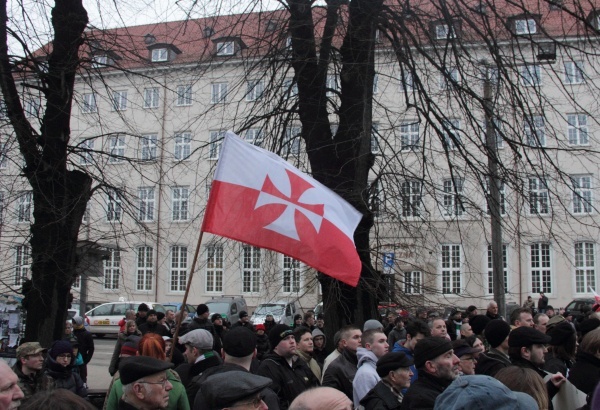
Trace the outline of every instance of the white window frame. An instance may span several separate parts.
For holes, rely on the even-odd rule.
[[[375,122],[373,124],[372,122],[371,135],[370,145],[371,147],[371,153],[374,154],[379,154],[381,151],[379,141],[379,123]],[[336,135],[333,132],[332,133],[332,135]]]
[[[15,286],[22,286],[24,282],[28,279],[28,275],[30,271],[31,267],[31,250],[30,246],[26,245],[19,245],[15,247],[14,270],[14,282]]]
[[[111,189],[106,193],[106,222],[121,222],[122,220],[123,209],[122,208],[122,199],[120,194],[117,190]]]
[[[448,66],[444,71],[440,73],[439,86],[440,90],[450,90],[456,84],[460,84],[460,74],[456,66]]]
[[[23,109],[26,117],[29,118],[40,118],[41,104],[39,98],[35,97],[30,97],[25,100]]]
[[[579,241],[574,243],[574,265],[575,293],[580,294],[590,294],[590,288],[596,290],[596,272],[595,268],[596,252],[595,253],[596,243],[589,241]]]
[[[216,131],[210,131],[209,157],[210,160],[217,160],[219,159],[221,147],[225,136],[225,131],[221,130]]]
[[[326,95],[328,97],[332,97],[336,96],[340,89],[340,85],[339,78],[337,75],[333,74],[334,75],[327,75],[326,80],[326,90],[327,88]]]
[[[408,70],[404,69],[406,70],[403,70],[400,76],[400,91],[402,92],[406,91],[406,92],[415,90],[414,89],[414,77],[412,72]]]
[[[571,175],[572,189],[572,201],[573,205],[572,210],[573,214],[589,214],[593,212],[593,192],[592,175]]]
[[[442,244],[441,247],[440,259],[441,277],[441,290],[443,295],[458,295],[462,293],[462,248],[460,244]]]
[[[255,294],[261,292],[261,274],[262,270],[261,261],[261,249],[257,247],[249,245],[242,245],[242,293],[247,294]]]
[[[264,92],[264,80],[248,80],[247,83],[247,90],[245,99],[250,102],[259,100],[262,96]]]
[[[157,153],[158,145],[157,147],[158,135],[156,134],[145,134],[141,136],[140,143],[140,159],[143,161],[151,161],[157,159]]]
[[[253,145],[260,146],[261,146],[264,138],[262,128],[250,128],[244,133],[244,137],[245,141]]]
[[[282,151],[282,156],[285,158],[289,156],[296,157],[300,155],[301,149],[301,131],[302,131],[300,126],[292,126],[285,129],[285,134],[283,142]]]
[[[211,244],[206,247],[206,263],[205,286],[205,293],[222,293],[223,291],[224,258],[224,253],[223,246],[219,244]]]
[[[156,48],[151,51],[151,61],[154,62],[163,62],[168,61],[169,57],[169,52],[167,48],[163,48]]]
[[[545,120],[543,116],[539,115],[535,115],[526,117],[524,123],[524,135],[525,135],[527,144],[531,147],[537,148],[546,146],[545,124]]]
[[[378,82],[379,76],[376,72],[373,79],[373,91],[372,91],[374,95],[378,94],[379,90],[378,89]]]
[[[144,88],[144,97],[143,108],[147,109],[151,109],[158,108],[160,104],[160,91],[159,87]]]
[[[535,34],[537,31],[537,24],[535,19],[531,18],[523,18],[514,20],[515,34],[520,35],[526,35]]]
[[[527,87],[534,87],[542,85],[542,75],[541,66],[538,64],[526,64],[521,66],[520,75],[521,85]]]
[[[211,104],[218,104],[227,102],[228,88],[228,82],[220,82],[218,83],[211,83]]]
[[[216,52],[217,56],[225,56],[234,55],[235,49],[235,42],[233,41],[224,41],[216,43]]]
[[[81,286],[81,279],[80,275],[77,275],[74,279],[72,284],[71,287],[72,289],[76,290],[80,290]]]
[[[110,155],[108,160],[110,164],[122,163],[124,160],[126,149],[125,139],[125,135],[121,134],[110,136],[108,138],[109,151],[109,155]]]
[[[462,140],[460,131],[461,129],[461,119],[450,119],[446,121],[446,126],[443,130],[443,137],[446,145],[449,151],[453,151],[457,149],[457,146],[455,140],[458,141],[458,144],[462,144]],[[454,139],[452,138],[450,134],[454,135]]]
[[[422,206],[422,181],[415,179],[401,181],[400,192],[400,206],[401,216],[404,218],[417,218],[421,216]]]
[[[503,181],[501,181],[499,190],[500,192],[500,212],[502,216],[506,216],[506,186]],[[485,179],[485,188],[486,198],[491,195],[489,187],[489,179]],[[487,214],[490,215],[490,210],[489,205],[487,199],[485,206],[486,206]]]
[[[492,246],[488,245],[487,251],[486,256],[487,254],[487,295],[494,295],[493,286],[493,265]],[[508,293],[509,286],[508,281],[509,280],[508,273],[508,267],[507,256],[508,248],[506,244],[502,244],[502,262],[504,281],[504,292]]]
[[[287,94],[288,98],[296,97],[298,94],[298,86],[296,82],[294,82],[294,80],[290,78],[286,78],[283,82],[282,85],[282,89],[284,94]]]
[[[138,212],[138,219],[142,222],[154,222],[155,200],[155,187],[138,187],[138,199],[139,203]]]
[[[177,93],[176,106],[191,106],[193,103],[193,88],[192,84],[184,84],[182,85],[178,85],[177,89]]]
[[[464,179],[459,177],[452,178],[443,179],[443,215],[449,217],[463,216],[465,213],[465,201],[463,200],[464,184]]]
[[[28,223],[31,221],[32,213],[32,209],[33,191],[23,191],[19,193],[17,205],[17,223]]]
[[[529,215],[548,215],[550,212],[550,204],[549,191],[546,179],[539,177],[528,177],[528,193],[529,211]]]
[[[109,258],[103,260],[103,290],[118,290],[121,271],[121,254],[119,250],[115,249],[110,249],[110,254]]]
[[[127,109],[128,101],[128,93],[125,89],[120,91],[113,91],[112,96],[112,110],[115,111],[124,111]]]
[[[298,294],[301,290],[303,285],[302,282],[302,269],[301,262],[291,257],[286,255],[282,255],[282,292],[285,294]]]
[[[415,121],[411,121],[409,122],[402,122],[400,125],[400,130],[401,150],[406,152],[411,151],[420,151],[420,126],[419,122]]]
[[[101,68],[107,65],[108,65],[109,60],[107,55],[94,55],[91,57],[92,63],[92,67],[95,68]]]
[[[97,111],[97,103],[96,94],[94,93],[84,93],[82,97],[82,101],[81,112],[85,114],[90,113],[96,113]]]
[[[565,74],[564,77],[564,84],[582,84],[584,81],[584,65],[583,61],[573,60],[563,61]]]
[[[182,293],[186,291],[188,276],[187,268],[188,262],[188,250],[187,246],[171,245],[170,255],[171,263],[169,273],[169,293]]]
[[[136,249],[136,274],[135,287],[136,291],[153,291],[154,266],[154,251],[152,247],[148,246],[138,246]]]
[[[422,272],[418,270],[412,271],[404,271],[404,294],[422,294],[423,292]]]
[[[570,145],[580,145],[584,146],[589,145],[588,122],[588,116],[585,114],[580,114],[577,113],[573,114],[567,114],[567,129],[568,141]]]
[[[191,155],[191,132],[180,132],[175,134],[174,139],[174,157],[176,161],[183,161],[188,159]]]
[[[79,157],[79,165],[85,166],[88,165],[92,165],[94,161],[94,157],[93,150],[94,152],[95,139],[89,138],[85,138],[80,140],[78,146],[81,151]]]
[[[436,39],[441,40],[450,39],[452,39],[456,38],[456,34],[454,29],[452,25],[451,24],[443,23],[439,23],[435,25],[435,31]]]
[[[553,291],[552,270],[552,252],[551,245],[548,243],[539,242],[541,243],[532,243],[530,246],[530,263],[531,285],[531,292],[534,293],[543,292],[550,295]]]
[[[176,186],[171,188],[171,203],[172,207],[171,218],[173,222],[179,222],[188,221],[190,213],[189,206],[189,188],[181,186]]]

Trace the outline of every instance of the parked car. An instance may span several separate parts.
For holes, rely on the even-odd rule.
[[[239,319],[239,312],[243,310],[247,312],[248,308],[245,299],[241,297],[229,296],[223,296],[221,297],[215,297],[205,302],[209,309],[209,317],[216,313],[221,314],[225,321],[229,321],[231,323],[236,323]]]
[[[570,312],[574,318],[578,317],[582,312],[584,306],[588,306],[590,309],[596,303],[594,297],[590,298],[577,298],[571,301],[565,308],[565,310]],[[558,313],[556,309],[556,313]]]
[[[182,302],[164,302],[166,303],[161,303],[165,309],[166,310],[173,310],[176,314],[181,308]],[[196,317],[196,306],[190,305],[192,304],[187,303],[185,308],[188,313],[188,317],[192,318]]]
[[[296,307],[295,302],[279,301],[274,302],[268,302],[259,304],[251,317],[251,322],[254,324],[261,324],[265,321],[267,314],[273,315],[275,322],[279,324],[292,324],[294,315],[298,313]]]
[[[138,306],[142,303],[146,303],[150,309],[154,309],[158,312],[165,312],[166,310],[163,305],[153,302],[135,301],[123,302],[112,302],[102,304],[85,313],[85,319],[89,323],[88,330],[100,338],[107,334],[118,334],[119,330],[118,322],[125,317],[125,312],[130,309],[137,311]]]

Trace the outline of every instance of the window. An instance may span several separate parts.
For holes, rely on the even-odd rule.
[[[407,294],[422,294],[422,271],[408,271],[404,273],[404,292]]]
[[[529,64],[521,66],[521,84],[524,86],[538,86],[542,84],[542,80],[541,67],[538,65],[532,64]]]
[[[123,158],[125,157],[125,135],[118,135],[116,136],[112,136],[108,138],[109,148],[109,162],[114,164],[115,163],[119,163],[123,162]]]
[[[97,68],[101,68],[105,66],[109,63],[109,60],[107,55],[93,55],[91,59],[92,61],[92,67]]]
[[[575,271],[576,293],[588,293],[590,288],[596,290],[595,258],[595,244],[591,242],[576,242],[574,251],[575,253]]]
[[[121,258],[120,251],[115,249],[111,249],[109,258],[103,261],[104,263],[104,290],[119,290],[119,281],[121,266],[120,267]]]
[[[292,79],[285,79],[283,82],[282,86],[282,90],[284,94],[288,95],[290,97],[294,97],[298,95],[298,87],[296,82]]]
[[[261,80],[252,80],[247,82],[247,86],[246,101],[255,101],[261,98],[264,91],[264,82]]]
[[[294,156],[298,156],[300,153],[300,143],[301,127],[288,127],[285,131],[284,141],[283,139],[282,155],[283,157]]]
[[[460,294],[462,285],[461,272],[462,259],[461,252],[461,246],[457,244],[453,244],[449,245],[442,245],[441,254],[442,280],[442,294]]]
[[[380,152],[379,135],[379,124],[377,123],[372,123],[371,136],[371,153],[376,154]],[[336,135],[333,133],[332,131],[332,135]],[[337,133],[337,128],[336,131]]]
[[[401,150],[404,151],[418,151],[420,147],[419,122],[403,122],[400,126]]]
[[[300,262],[286,255],[283,255],[283,293],[296,293],[300,292],[301,286],[301,279]]]
[[[32,191],[24,191],[19,194],[17,206],[17,222],[20,223],[30,222],[32,213],[32,206],[31,208],[32,200]]]
[[[221,147],[224,137],[225,131],[210,131],[210,135],[209,158],[214,160],[219,158],[220,151]]]
[[[374,75],[373,84],[373,94],[377,94],[378,92],[378,78],[379,78],[378,74],[376,74]]]
[[[401,85],[401,91],[410,91],[414,90],[414,80],[413,73],[409,71],[403,70],[402,69],[401,79],[400,77]]]
[[[153,87],[151,88],[145,88],[144,91],[144,99],[143,108],[158,108],[159,106],[159,88],[157,87]]]
[[[338,92],[340,87],[339,82],[339,78],[335,75],[328,75],[326,79],[326,90],[327,88],[326,94],[328,97],[332,97],[336,95]]]
[[[443,214],[446,216],[462,216],[465,210],[462,197],[463,187],[463,178],[455,178],[453,179],[445,179],[443,182],[443,202],[444,210]]]
[[[549,213],[549,201],[548,188],[545,179],[536,177],[530,177],[529,180],[529,206],[530,214],[544,215]]]
[[[73,281],[72,286],[71,284],[72,289],[79,290],[80,290],[81,286],[81,278],[78,274]]]
[[[158,49],[153,49],[151,52],[151,61],[154,62],[161,62],[168,61],[168,49],[166,48],[156,48]]]
[[[27,99],[26,99],[24,103],[24,108],[25,116],[28,118],[40,118],[41,104],[40,99],[32,97]]]
[[[84,93],[83,96],[83,103],[81,109],[82,113],[92,113],[97,112],[96,94],[94,93]]]
[[[501,119],[497,118],[493,118],[493,129],[494,137],[496,145],[496,148],[501,149],[504,147],[504,143],[502,135],[502,123]],[[487,122],[485,119],[482,123],[483,137],[483,141],[485,145],[487,142]]]
[[[155,189],[152,187],[140,187],[138,190],[138,198],[139,202],[138,217],[140,221],[145,222],[150,222],[154,221],[155,197]]]
[[[530,246],[531,254],[531,291],[535,293],[539,292],[552,293],[551,262],[550,244],[544,243],[535,243]]]
[[[451,119],[446,122],[444,127],[443,134],[443,140],[445,145],[449,151],[456,150],[461,143],[460,128],[461,124],[459,119]]]
[[[79,142],[78,146],[80,150],[79,159],[79,165],[89,165],[93,164],[94,139],[83,139]]]
[[[487,257],[487,264],[488,271],[487,273],[488,279],[487,294],[494,294],[493,285],[493,265],[492,246],[488,244]],[[507,259],[507,246],[503,244],[502,247],[502,263],[504,286],[504,293],[508,293],[508,282]]]
[[[6,169],[8,165],[8,151],[7,142],[1,140],[0,145],[0,169]]]
[[[110,190],[107,194],[107,212],[106,217],[108,222],[117,222],[121,221],[122,215],[122,200],[121,196],[118,191],[114,190]]]
[[[228,83],[224,82],[222,83],[213,83],[211,86],[211,103],[214,104],[221,103],[225,103],[227,98]]]
[[[457,67],[450,66],[452,67],[447,67],[444,71],[440,73],[439,86],[441,90],[450,90],[454,86],[460,83],[460,77],[459,72]]]
[[[140,159],[144,161],[149,161],[157,159],[157,134],[146,134],[141,136],[140,142],[141,146],[140,155]]]
[[[245,141],[249,143],[260,147],[263,141],[263,136],[262,129],[258,128],[251,128],[246,131],[244,135]]]
[[[15,248],[15,266],[14,270],[15,286],[22,286],[25,281],[27,280],[31,265],[31,258],[30,247],[26,245],[20,245]]]
[[[153,273],[153,248],[148,246],[141,246],[136,249],[137,264],[136,285],[136,291],[152,291]]]
[[[189,158],[191,154],[191,132],[182,132],[175,134],[174,142],[174,155],[175,159],[181,161]]]
[[[186,290],[187,282],[187,261],[188,257],[187,253],[188,251],[186,246],[172,246],[171,251],[170,283],[169,291],[173,292],[183,292]]]
[[[224,257],[223,247],[220,245],[207,245],[206,284],[206,292],[223,292],[223,279]]]
[[[235,45],[233,41],[225,41],[223,42],[219,42],[216,44],[217,56],[234,55]]]
[[[86,204],[86,208],[82,217],[82,223],[89,223],[90,219],[91,205],[89,202]]]
[[[374,217],[379,217],[383,215],[384,209],[384,192],[381,186],[380,178],[370,182],[370,192],[369,205]]]
[[[188,106],[192,105],[192,84],[187,84],[185,85],[179,85],[177,88],[177,97],[176,106]],[[227,91],[225,87],[225,93]]]
[[[113,110],[114,111],[123,111],[127,109],[127,91],[114,91],[112,96]]]
[[[532,147],[546,147],[545,130],[545,121],[543,116],[533,116],[531,117],[526,117],[524,125],[524,132],[526,139],[527,144]]]
[[[451,39],[456,38],[456,35],[454,29],[451,25],[447,24],[439,24],[435,25],[435,35],[436,39]]]
[[[187,187],[172,187],[172,221],[184,221],[188,220],[189,193]]]
[[[421,181],[415,180],[406,180],[401,183],[401,208],[403,217],[419,217],[421,214],[421,192],[422,188]]]
[[[564,67],[565,73],[564,82],[567,84],[580,84],[584,82],[584,78],[583,61],[564,61]]]
[[[590,175],[581,175],[577,176],[571,176],[572,186],[573,214],[584,214],[592,212],[592,179]]]
[[[505,186],[504,182],[500,182],[500,188],[499,186],[500,196],[500,212],[502,216],[506,215],[506,201]],[[491,213],[489,205],[489,201],[492,200],[490,191],[489,186],[489,180],[485,180],[486,202],[487,214],[489,215]]]
[[[243,270],[242,274],[243,284],[242,292],[247,293],[256,293],[260,292],[261,259],[261,252],[260,248],[248,245],[243,245]]]
[[[587,115],[583,114],[567,114],[568,130],[568,134],[569,144],[574,145],[589,145],[588,133],[587,120]]]
[[[517,19],[514,21],[515,27],[515,34],[520,35],[535,34],[537,31],[537,25],[535,19],[531,18],[523,19]]]

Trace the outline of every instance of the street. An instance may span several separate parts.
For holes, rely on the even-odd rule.
[[[95,351],[91,361],[88,364],[88,378],[87,383],[89,389],[108,389],[111,379],[108,369],[116,341],[116,336],[106,336],[102,339],[94,338]]]

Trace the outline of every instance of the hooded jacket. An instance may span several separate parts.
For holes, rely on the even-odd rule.
[[[315,347],[313,352],[313,356],[319,365],[322,370],[324,365],[325,360],[329,354],[326,349],[327,339],[325,335],[319,328],[315,328],[312,332],[313,340],[314,342],[315,337],[319,336],[323,336],[324,340],[323,349],[319,350]]]
[[[353,387],[353,402],[356,409],[359,406],[360,402],[366,395],[381,379],[377,373],[376,368],[376,364],[378,359],[373,352],[360,346],[357,350],[358,366],[356,374],[352,383]]]
[[[87,390],[80,376],[72,371],[72,363],[65,367],[58,363],[49,354],[46,360],[42,384],[47,390],[60,388],[68,390],[84,398],[87,398]]]

